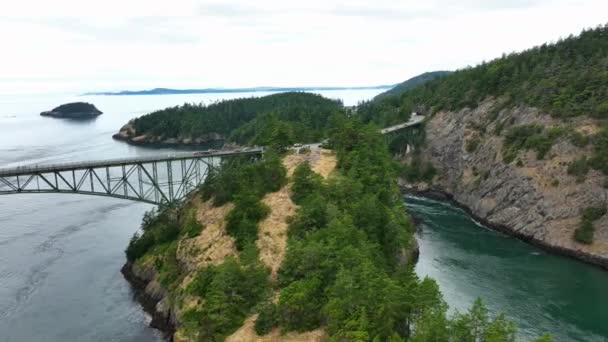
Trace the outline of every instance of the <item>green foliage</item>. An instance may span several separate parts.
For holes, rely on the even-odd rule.
[[[261,336],[268,334],[274,327],[278,326],[278,311],[277,306],[271,302],[266,302],[261,305],[258,311],[259,313],[254,326],[256,333]]]
[[[542,125],[532,124],[528,125],[512,126],[505,135],[504,141],[503,160],[506,164],[511,162],[517,157],[519,150],[532,150],[536,151],[537,159],[544,159],[557,139],[567,135],[566,129],[559,126],[552,127],[545,129]],[[576,136],[576,134],[570,134],[571,138]],[[578,137],[573,139],[579,139]]]
[[[242,264],[236,258],[228,257],[219,266],[209,266],[201,271],[196,275],[188,288],[188,292],[201,298],[205,304],[191,309],[182,316],[187,333],[197,336],[198,340],[209,341],[220,341],[240,327],[252,308],[266,296],[268,271],[258,263],[250,264]]]
[[[138,259],[144,255],[155,246],[171,242],[176,240],[180,233],[181,224],[175,216],[174,210],[168,209],[158,213],[154,210],[146,213],[142,221],[142,234],[136,232],[131,239],[125,251],[128,260],[132,262]]]
[[[601,171],[605,174],[608,174],[608,124],[604,124],[601,130],[597,135],[593,137],[594,143],[594,151],[593,155],[589,161],[590,162],[590,166],[597,170]]]
[[[605,215],[607,211],[606,207],[602,207],[589,207],[584,209],[583,212],[582,219],[584,220],[591,221],[595,221],[599,219]]]
[[[321,281],[317,278],[309,277],[305,279],[294,281],[282,289],[278,306],[279,320],[282,327],[287,330],[305,331],[317,328],[321,323],[321,318],[320,311],[322,304],[322,294]]]
[[[570,142],[574,145],[580,148],[582,148],[588,145],[589,141],[589,137],[584,135],[581,133],[576,131],[572,131],[569,136]]]
[[[185,221],[181,230],[182,233],[188,238],[192,238],[197,236],[201,233],[204,228],[202,224],[197,220],[196,215],[196,210],[190,209],[186,214]]]
[[[579,181],[583,181],[585,176],[586,176],[589,171],[589,165],[587,157],[583,156],[583,157],[573,161],[568,165],[567,172],[570,175],[576,176]]]
[[[505,319],[504,315],[499,315],[493,319],[489,317],[487,308],[483,304],[481,300],[477,299],[467,314],[456,314],[451,323],[451,336],[455,341],[470,342],[482,341],[493,342],[511,342],[515,341],[515,328],[512,322]]]
[[[402,170],[401,174],[407,181],[412,182],[417,182],[422,181],[427,182],[431,182],[437,172],[432,163],[428,161],[424,161],[420,155],[414,155],[411,160],[409,164],[405,164],[402,166]]]
[[[476,136],[466,141],[465,148],[465,149],[468,153],[472,153],[476,151],[481,141],[479,137],[477,136]]]
[[[553,340],[550,334],[546,333],[540,337],[539,338],[534,341],[536,342],[552,342]]]
[[[164,248],[162,248],[162,253],[158,253],[154,260],[154,264],[156,269],[158,273],[158,282],[166,288],[171,288],[175,284],[178,279],[180,275],[180,271],[176,257],[177,247],[177,242],[173,241]]]
[[[322,185],[322,177],[314,172],[312,170],[308,162],[304,162],[297,166],[293,173],[292,180],[293,183],[291,188],[292,192],[291,199],[297,204],[299,204],[311,194],[319,191]]]
[[[574,239],[580,243],[589,244],[593,243],[594,233],[594,229],[593,222],[598,220],[606,214],[607,209],[604,205],[603,207],[589,207],[584,209],[582,214],[580,226],[575,230],[574,235]]]
[[[593,242],[594,234],[595,229],[592,222],[586,220],[582,220],[579,227],[575,230],[574,235],[574,239],[579,242],[585,244],[590,244]]]
[[[209,105],[197,104],[185,104],[181,106],[168,108],[148,114],[134,120],[133,125],[138,134],[144,134],[166,138],[189,137],[202,137],[214,134],[218,134],[238,143],[243,144],[266,144],[272,140],[287,137],[287,141],[312,142],[320,141],[327,128],[328,118],[334,113],[342,111],[342,102],[327,99],[319,95],[300,92],[289,92],[256,98],[246,98],[220,101]]]
[[[207,200],[213,197],[214,205],[218,206],[234,200],[239,194],[245,194],[254,196],[261,198],[265,193],[277,191],[287,183],[286,170],[282,164],[279,155],[271,150],[266,153],[263,161],[252,162],[246,159],[224,160],[219,169],[211,169],[207,177],[199,189],[203,200]]]
[[[255,196],[250,194],[242,194],[235,198],[235,206],[228,214],[226,218],[226,229],[227,233],[234,237],[237,249],[241,251],[249,244],[254,244],[257,238],[257,223],[269,214],[270,209]]]
[[[520,53],[512,53],[474,67],[468,67],[457,71],[449,75],[429,81],[404,93],[398,98],[384,101],[383,105],[390,108],[385,111],[404,109],[410,111],[422,105],[435,109],[457,110],[467,107],[475,107],[485,98],[505,96],[511,102],[506,104],[511,106],[523,104],[543,109],[557,117],[566,117],[589,114],[598,118],[608,118],[607,88],[608,75],[605,71],[608,66],[606,56],[608,49],[607,26],[601,26],[595,29],[583,31],[578,37],[571,36],[554,44],[545,44]],[[387,114],[381,113],[375,116],[381,119]]]

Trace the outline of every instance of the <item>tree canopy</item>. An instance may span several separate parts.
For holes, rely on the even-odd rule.
[[[186,104],[157,111],[150,113],[134,120],[133,125],[138,134],[147,134],[166,138],[187,137],[199,137],[211,134],[217,134],[232,141],[243,144],[260,144],[267,145],[274,138],[273,134],[279,129],[283,135],[288,141],[311,142],[320,141],[326,130],[328,118],[334,113],[342,111],[343,107],[341,101],[328,99],[316,94],[300,92],[289,92],[259,97],[245,98],[220,101],[209,105],[199,104]]]

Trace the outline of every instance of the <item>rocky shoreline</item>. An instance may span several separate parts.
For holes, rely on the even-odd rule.
[[[153,275],[147,277],[134,270],[134,264],[128,262],[122,267],[121,272],[133,290],[134,298],[151,317],[150,327],[154,328],[162,332],[165,340],[171,342],[173,341],[173,335],[176,329],[176,323],[170,310],[165,310],[161,309],[163,300],[167,297],[164,291],[154,291],[150,290],[153,286]]]
[[[113,139],[137,146],[147,146],[157,148],[161,148],[165,147],[175,148],[194,149],[200,147],[204,147],[208,146],[219,147],[224,144],[226,139],[222,135],[215,133],[208,134],[198,137],[175,137],[167,138],[159,136],[149,136],[145,134],[139,134],[135,129],[132,122],[129,122],[122,127],[119,132],[112,135]]]
[[[437,188],[427,188],[419,189],[413,186],[408,186],[400,185],[401,193],[414,195],[440,201],[445,201],[463,210],[474,219],[489,228],[520,240],[552,254],[564,256],[588,263],[608,271],[608,260],[603,258],[588,254],[580,251],[552,245],[544,241],[522,233],[515,230],[507,226],[492,222],[478,215],[466,205],[457,201],[452,194]]]

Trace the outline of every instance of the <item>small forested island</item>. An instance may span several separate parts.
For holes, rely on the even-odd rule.
[[[84,119],[97,117],[103,113],[99,110],[92,104],[84,102],[74,102],[61,105],[49,111],[45,111],[40,113],[41,116],[45,116],[59,118]]]

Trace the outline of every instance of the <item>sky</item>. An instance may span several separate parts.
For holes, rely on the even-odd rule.
[[[427,71],[458,69],[492,59],[504,53],[519,51],[608,22],[608,0],[347,0],[232,0],[214,1],[180,0],[162,1],[146,0],[20,0],[3,3],[0,17],[0,93],[20,92],[71,91],[77,92],[146,89],[157,87],[187,88],[275,86],[353,86],[393,84]]]

